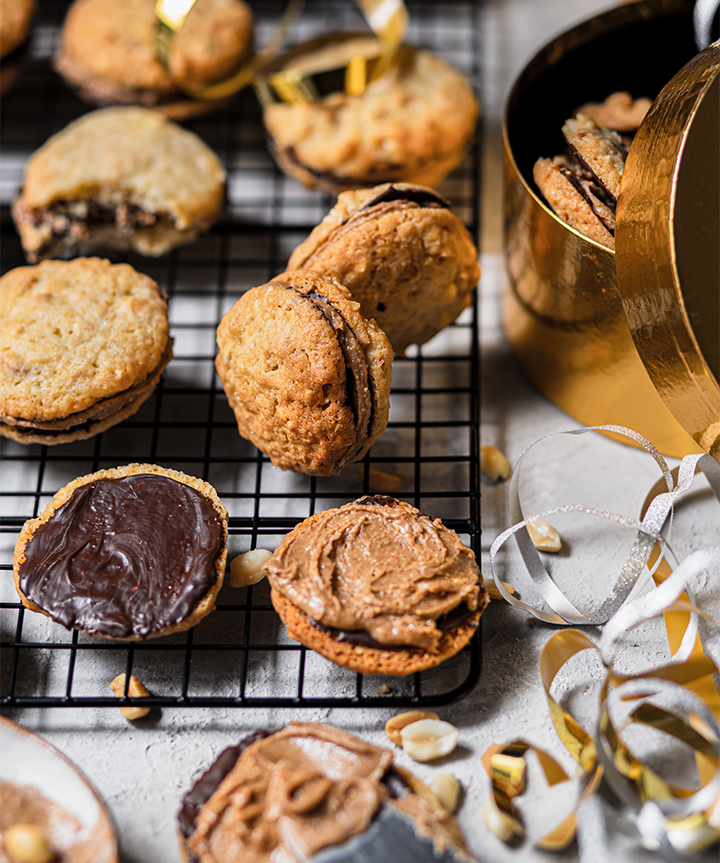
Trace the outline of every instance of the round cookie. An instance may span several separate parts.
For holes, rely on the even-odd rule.
[[[469,303],[480,274],[477,250],[466,228],[452,210],[450,203],[431,189],[411,184],[382,184],[372,189],[342,192],[332,210],[290,256],[288,269],[308,268],[333,276],[348,288],[365,316],[374,318],[387,335],[396,354],[402,355],[409,344],[422,344],[455,319]]]
[[[389,396],[392,368],[392,350],[384,333],[370,320],[365,319],[343,285],[333,278],[314,272],[301,270],[283,273],[267,284],[247,291],[222,319],[217,331],[218,354],[215,365],[237,420],[240,434],[269,456],[274,466],[321,477],[337,473],[348,463],[361,459],[386,428],[389,409]]]
[[[182,87],[201,87],[227,78],[248,59],[252,51],[252,14],[248,5],[240,0],[198,0],[190,10],[184,24],[172,39],[167,69],[156,56],[155,33],[157,21],[154,10],[156,0],[75,0],[67,14],[55,63],[56,69],[89,103],[98,105],[135,104],[155,108],[176,119],[187,117],[213,109],[226,102],[203,101],[186,97]]]
[[[461,73],[440,58],[428,52],[404,47],[400,61],[371,83],[360,96],[336,92],[311,102],[271,102],[264,107],[264,119],[271,149],[281,169],[309,187],[318,186],[333,192],[373,186],[390,181],[401,181],[435,187],[460,163],[474,135],[478,112],[476,96]],[[373,39],[360,37],[343,45],[342,50],[349,57],[367,52],[368,45],[376,44]],[[319,59],[308,49],[301,62],[311,65]],[[317,50],[317,54],[340,51],[337,46]],[[299,63],[297,53],[290,53],[289,66]]]
[[[154,390],[172,354],[166,299],[155,282],[126,264],[111,265],[106,259],[81,258],[70,261],[46,261],[38,265],[16,268],[0,278],[0,434],[23,443],[57,444],[92,437],[136,412]]]
[[[132,249],[144,255],[157,256],[190,241],[214,222],[223,206],[225,173],[219,159],[198,136],[168,120],[156,111],[135,107],[104,108],[84,115],[50,138],[28,161],[21,193],[13,205],[13,216],[29,263],[48,257],[66,256],[99,248]]]
[[[488,598],[472,551],[463,545],[456,533],[408,504],[386,496],[375,495],[311,516],[290,532],[264,566],[271,586],[272,603],[287,627],[289,635],[334,662],[361,673],[402,676],[436,666],[462,649],[472,637]]]
[[[369,743],[341,729],[321,723],[292,722],[278,732],[258,731],[223,751],[184,797],[178,819],[181,850],[185,861],[251,860],[260,863],[321,857],[324,850],[336,859],[343,859],[343,847],[349,839],[359,860],[358,842],[364,859],[372,860],[373,842],[385,843],[391,833],[396,840],[407,835],[418,863],[471,861],[459,825],[438,800],[414,775],[394,765],[392,751]]]
[[[227,511],[210,484],[180,472],[149,464],[132,464],[80,477],[59,490],[40,517],[27,521],[18,538],[14,555],[14,577],[17,591],[26,608],[47,615],[60,624],[104,638],[134,641],[190,629],[212,610],[223,579],[227,555]]]
[[[36,10],[36,0],[0,0],[0,93],[5,94],[11,86],[24,64],[28,53],[27,48],[32,21]]]

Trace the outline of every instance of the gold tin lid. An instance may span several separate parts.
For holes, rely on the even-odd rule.
[[[720,43],[716,43],[685,64],[654,101],[633,142],[624,171],[618,203],[615,259],[619,291],[634,344],[653,384],[670,411],[701,448],[720,460]]]

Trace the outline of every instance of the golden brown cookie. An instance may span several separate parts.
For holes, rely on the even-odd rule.
[[[0,94],[4,94],[9,90],[25,63],[28,55],[27,49],[32,22],[36,9],[36,0],[0,0]]]
[[[277,732],[258,731],[223,751],[185,795],[178,818],[180,842],[185,861],[251,860],[255,863],[270,863],[275,860],[315,859],[316,854],[337,852],[332,859],[342,859],[346,841],[363,848],[363,859],[372,860],[373,843],[404,842],[411,844],[417,863],[471,861],[459,825],[427,787],[409,772],[394,766],[392,751],[369,743],[341,729],[321,723],[293,722]]]
[[[23,443],[57,444],[92,437],[133,414],[152,393],[172,355],[166,299],[154,281],[125,264],[111,265],[106,259],[77,259],[71,262],[53,261],[14,269],[0,278],[0,434]]]
[[[374,318],[387,335],[396,353],[402,355],[409,344],[422,344],[455,319],[469,303],[480,274],[477,251],[468,231],[452,210],[449,202],[432,189],[404,183],[382,184],[374,188],[341,193],[335,206],[304,242],[292,252],[288,269],[307,268],[333,276],[348,288],[365,316]]]
[[[225,173],[216,155],[196,136],[154,111],[133,107],[103,109],[84,115],[48,140],[28,161],[22,190],[13,207],[13,216],[29,262],[103,248],[132,249],[146,255],[158,256],[183,243],[189,242],[214,222],[223,206]]]
[[[281,168],[308,187],[318,186],[333,192],[372,186],[391,181],[406,182],[435,187],[460,163],[474,135],[478,112],[478,101],[462,74],[440,58],[428,52],[406,48],[400,61],[357,96],[335,91],[314,101],[292,103],[276,102],[265,105],[264,120],[272,150]],[[344,45],[345,54],[362,53],[374,40],[361,37]],[[300,62],[295,54],[290,54],[289,65],[318,63],[312,51],[307,51]],[[317,50],[326,52],[339,50],[332,47]]]
[[[240,0],[199,0],[192,6],[182,27],[172,40],[167,69],[157,57],[155,41],[156,19],[154,9],[156,0],[75,0],[67,14],[55,63],[57,70],[89,102],[96,105],[135,104],[156,108],[175,118],[183,118],[215,108],[219,103],[188,98],[183,91],[184,86],[204,86],[228,77],[249,58],[252,51],[252,14],[249,6]]]
[[[585,115],[594,121],[601,128],[613,130],[620,133],[635,133],[639,127],[651,104],[651,99],[644,97],[634,99],[629,92],[621,91],[610,94],[602,103],[587,103],[580,107],[576,113]]]
[[[389,408],[392,350],[386,337],[374,322],[363,317],[346,288],[333,278],[307,270],[284,272],[269,283],[247,291],[222,319],[217,331],[218,352],[216,367],[242,435],[270,457],[274,465],[301,473],[324,476],[339,472],[346,464],[361,459],[386,428]]]
[[[473,552],[462,544],[457,534],[405,502],[377,494],[309,517],[289,533],[263,568],[268,573],[273,604],[291,636],[336,663],[363,673],[401,676],[438,665],[464,647],[476,630],[480,615],[488,601]]]
[[[227,554],[227,512],[212,486],[197,478],[152,464],[132,464],[80,477],[59,490],[40,517],[27,521],[20,534],[14,553],[14,582],[25,607],[46,615],[62,625],[104,638],[134,641],[189,629],[212,610],[223,580]]]

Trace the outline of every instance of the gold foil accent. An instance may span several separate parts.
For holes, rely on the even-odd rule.
[[[648,253],[642,263],[634,260],[637,239],[629,228],[626,242],[623,237],[624,205],[618,207],[617,254],[571,229],[540,200],[523,157],[527,160],[526,123],[520,123],[523,94],[545,78],[556,82],[556,65],[582,45],[602,38],[625,25],[633,25],[669,14],[690,13],[692,4],[678,0],[661,3],[640,2],[613,9],[563,34],[542,49],[523,71],[510,92],[504,114],[506,253],[509,282],[502,295],[503,322],[510,345],[524,373],[544,395],[585,425],[614,424],[629,426],[654,442],[662,453],[679,458],[691,452],[716,452],[720,446],[720,388],[707,367],[714,359],[712,346],[703,353],[688,335],[689,319],[681,301],[652,288],[657,259],[669,264],[675,249],[665,248],[659,254]],[[667,109],[667,123],[652,125],[634,160],[635,143],[625,170],[621,194],[623,200],[633,180],[635,161],[647,170],[660,149],[681,148],[682,136],[667,134],[689,120],[673,114],[678,105],[689,106],[679,101]],[[631,198],[650,226],[659,231],[659,211],[651,189],[635,189]],[[696,251],[687,257],[710,262],[714,256],[688,219],[687,244]],[[626,318],[627,302],[620,290],[638,295],[638,313],[646,301],[652,319]],[[710,314],[700,327],[715,327],[715,354],[719,352],[717,315]],[[705,188],[717,196],[718,184],[708,174]],[[695,174],[702,173],[708,161],[695,159]],[[717,279],[710,278],[706,287],[708,295],[717,290]],[[638,338],[645,339],[646,353],[641,352]],[[688,79],[700,72],[695,68],[687,71]],[[628,67],[628,87],[632,87],[632,70]],[[665,329],[668,340],[655,338]],[[717,149],[710,159],[718,163]],[[660,236],[648,237],[660,245]],[[667,280],[667,268],[660,276]]]
[[[341,65],[322,63],[315,68],[289,66],[278,71],[265,71],[267,67],[276,56],[298,18],[304,5],[304,0],[290,0],[279,25],[266,47],[228,79],[206,86],[178,84],[188,95],[208,101],[227,98],[249,84],[256,84],[259,97],[264,104],[278,99],[288,103],[312,102],[323,96],[321,79],[335,73],[344,83],[336,89],[343,89],[349,95],[361,95],[370,82],[385,74],[392,63],[400,60],[402,41],[407,27],[408,13],[403,0],[356,0],[373,32],[376,36],[376,44],[369,53],[359,52],[349,57]],[[155,12],[157,20],[156,35],[156,50],[158,58],[167,70],[172,39],[184,24],[186,17],[196,0],[156,0]],[[331,43],[341,45],[348,35],[339,32],[323,38]],[[291,53],[294,59],[302,56],[302,46]],[[317,40],[312,40],[306,47],[314,46]]]

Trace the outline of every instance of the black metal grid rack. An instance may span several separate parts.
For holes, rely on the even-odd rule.
[[[222,588],[215,611],[188,633],[136,643],[107,641],[67,630],[43,616],[28,611],[19,603],[12,581],[12,551],[24,520],[40,514],[58,488],[80,475],[130,462],[153,462],[201,477],[212,483],[229,511],[229,559],[253,547],[274,548],[289,529],[314,512],[344,503],[372,490],[369,469],[405,475],[395,494],[443,521],[479,554],[478,355],[476,305],[427,344],[394,361],[389,428],[360,465],[347,467],[338,478],[314,478],[282,472],[240,436],[214,369],[215,329],[220,318],[242,292],[284,271],[289,254],[334,204],[329,195],[304,189],[278,171],[265,147],[260,107],[249,89],[222,111],[186,123],[220,155],[228,170],[228,205],[223,219],[203,238],[160,259],[126,256],[121,258],[153,277],[168,294],[175,356],[154,396],[132,418],[88,441],[49,447],[0,440],[0,703],[5,708],[32,706],[119,706],[107,685],[120,671],[137,675],[152,691],[147,706],[375,707],[426,706],[450,703],[468,693],[479,680],[481,652],[478,634],[465,650],[436,669],[397,679],[355,674],[330,663],[288,638],[271,605],[266,583],[243,589]],[[8,207],[21,181],[25,160],[48,136],[88,109],[54,74],[49,64],[67,3],[42,2],[33,37],[31,61],[2,104],[0,203],[3,272],[24,263]],[[411,2],[409,41],[426,46],[457,65],[478,87],[480,52],[480,2]],[[475,238],[479,237],[479,139],[461,166],[440,186]],[[357,28],[363,24],[354,2],[309,2],[292,42],[330,31]],[[258,42],[265,40],[281,17],[282,1],[255,3]]]

